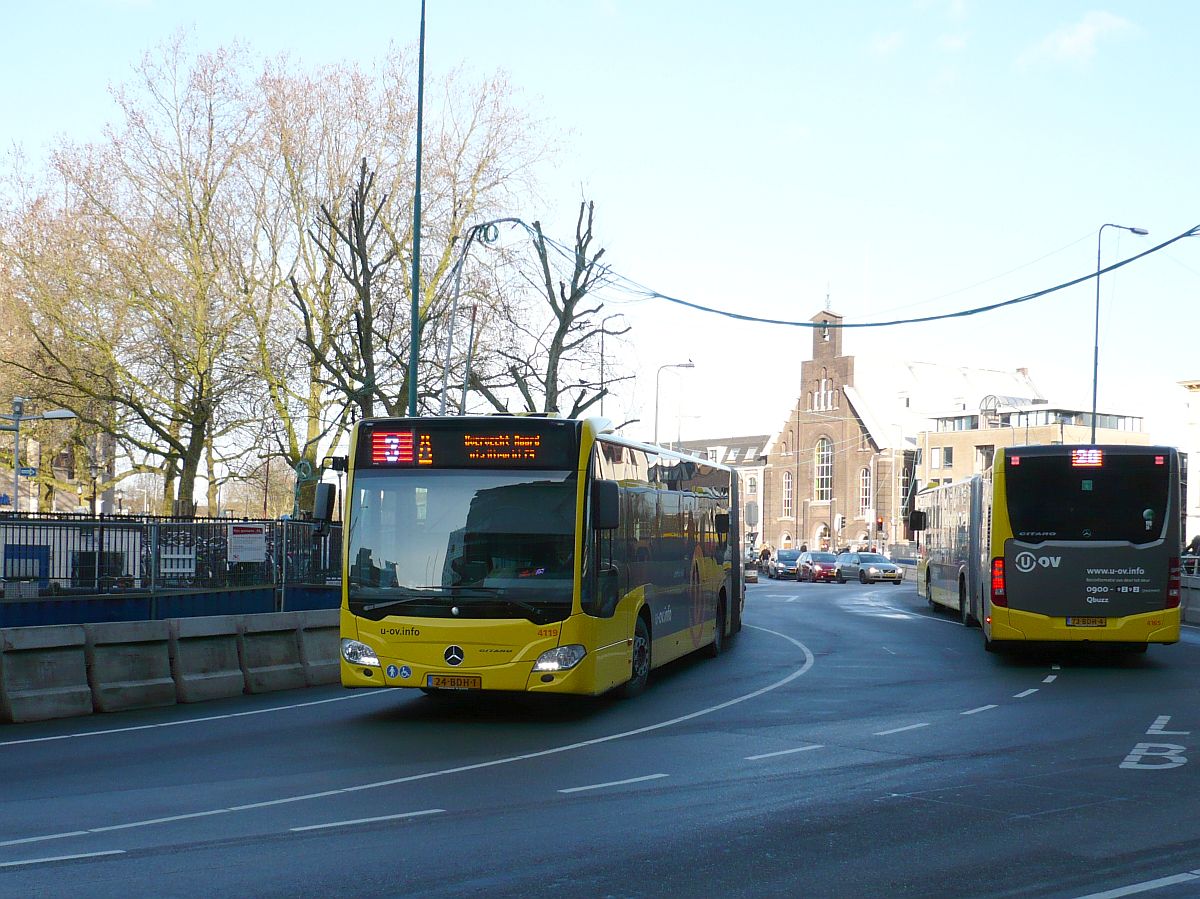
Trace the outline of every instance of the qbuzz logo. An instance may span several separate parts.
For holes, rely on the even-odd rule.
[[[1061,556],[1038,556],[1029,551],[1021,551],[1014,559],[1015,566],[1020,573],[1030,573],[1038,567],[1045,568],[1059,568],[1061,561]]]

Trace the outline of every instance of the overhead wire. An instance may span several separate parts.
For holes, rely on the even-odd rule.
[[[651,290],[646,295],[688,308],[736,320],[764,324],[808,328],[876,328],[925,323],[972,316],[1023,303],[1051,294],[1102,276],[1162,250],[1182,239],[1200,235],[1200,224],[1149,249],[1108,266],[1059,284],[1017,297],[972,308],[934,315],[874,322],[844,322],[803,321],[767,318],[729,311],[707,306]]]

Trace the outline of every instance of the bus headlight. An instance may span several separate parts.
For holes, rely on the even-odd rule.
[[[561,671],[573,668],[586,656],[586,650],[584,646],[576,644],[571,644],[554,648],[543,653],[539,656],[534,666],[534,671]]]
[[[349,663],[353,665],[380,667],[380,662],[374,650],[369,646],[361,642],[350,639],[341,639],[341,646],[342,657]]]

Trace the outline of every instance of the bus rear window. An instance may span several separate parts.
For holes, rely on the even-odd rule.
[[[1053,455],[1020,454],[1018,464],[1011,458],[1006,466],[1007,502],[1012,530],[1016,539],[1034,543],[1046,540],[1116,540],[1142,544],[1160,539],[1164,532],[1168,507],[1171,466],[1163,463],[1163,455],[1106,453],[1100,467],[1073,466],[1071,457],[1064,453]]]

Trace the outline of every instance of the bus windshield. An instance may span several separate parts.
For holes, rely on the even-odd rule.
[[[564,619],[571,610],[574,566],[577,478],[575,472],[523,470],[366,470],[356,472],[349,514],[348,601],[351,612],[374,621],[390,615],[475,618],[526,618],[540,622]]]
[[[1009,458],[1006,470],[1008,507],[1013,536],[1025,542],[1048,540],[1084,540],[1127,541],[1133,544],[1144,544],[1161,539],[1167,522],[1171,468],[1162,455],[1150,453],[1128,454],[1105,453],[1101,467],[1075,467],[1069,454],[1055,455],[1021,455],[1016,465]]]

